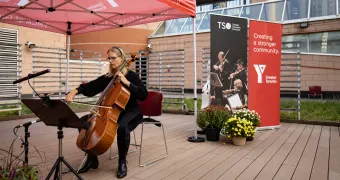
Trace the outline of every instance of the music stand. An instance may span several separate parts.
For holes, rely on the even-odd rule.
[[[217,73],[211,72],[210,73],[210,81],[213,86],[218,87],[222,87],[223,85],[220,80]]]
[[[59,141],[59,153],[58,158],[55,163],[53,167],[47,176],[46,180],[50,178],[55,170],[55,174],[54,179],[62,180],[62,163],[64,163],[73,173],[76,176],[81,180],[84,179],[76,173],[76,172],[64,158],[62,155],[62,151],[63,127],[70,128],[76,128],[87,129],[86,124],[78,118],[78,117],[63,101],[59,100],[51,100],[48,98],[43,100],[41,99],[22,99],[21,101],[40,119],[48,126],[57,126],[59,131],[57,132]]]

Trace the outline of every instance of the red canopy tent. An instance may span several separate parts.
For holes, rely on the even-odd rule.
[[[68,82],[68,69],[70,46],[70,35],[74,34],[78,34],[109,29],[161,21],[186,17],[196,18],[196,0],[4,0],[0,2],[0,22],[49,31],[68,35],[67,42],[67,63],[66,82]],[[197,117],[196,66],[196,34],[193,30],[194,54],[194,68],[195,118]],[[195,131],[195,136],[192,140],[197,139],[197,131]],[[193,29],[195,29],[195,20],[193,20]],[[68,92],[67,87],[65,92]]]
[[[195,18],[196,12],[196,4],[194,0],[85,0],[8,0],[0,2],[0,21],[5,23],[60,33],[71,35],[114,28],[134,25],[179,18],[191,16]]]

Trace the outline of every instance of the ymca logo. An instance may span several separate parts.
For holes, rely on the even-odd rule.
[[[266,66],[267,65],[259,64],[254,64],[255,69],[258,76],[258,83],[263,83],[263,81],[262,76],[265,70]]]

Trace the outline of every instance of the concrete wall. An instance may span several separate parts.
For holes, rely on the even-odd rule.
[[[18,43],[22,45],[22,77],[26,76],[29,74],[27,73],[32,73],[32,54],[31,50],[24,44],[28,41],[30,41],[34,43],[39,46],[44,46],[58,48],[65,48],[66,46],[66,36],[62,34],[54,33],[41,30],[34,29],[13,25],[2,23],[0,23],[0,28],[4,28],[18,31]],[[32,90],[29,86],[27,82],[23,82],[25,83],[21,83],[22,89],[22,93],[25,94],[31,94]]]
[[[147,25],[142,25],[130,27],[114,29],[97,32],[92,32],[84,34],[74,35],[71,36],[71,49],[88,50],[88,51],[101,52],[103,56],[103,59],[106,59],[107,50],[113,46],[118,46],[123,48],[127,52],[136,52],[140,50],[146,50],[148,42],[148,38],[155,28],[157,27],[158,23],[154,23]]]
[[[71,36],[71,49],[84,50],[95,52],[101,52],[102,57],[102,61],[105,61],[107,57],[107,50],[113,46],[118,46],[124,49],[125,53],[136,53],[141,50],[147,52],[148,38],[160,22],[155,22],[157,23],[153,23],[128,27],[101,31],[99,32],[93,32],[84,34],[74,35]],[[102,75],[108,71],[108,66],[103,66],[102,71]],[[131,64],[132,69],[135,64]]]

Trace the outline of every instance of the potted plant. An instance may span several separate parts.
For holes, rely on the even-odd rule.
[[[248,120],[244,119],[242,119],[239,117],[234,116],[230,118],[225,123],[225,124],[224,130],[228,137],[232,139],[234,145],[245,145],[247,136],[248,137],[252,137],[255,133],[255,129],[253,125],[253,123]]]
[[[210,141],[218,141],[219,139],[220,132],[223,127],[225,122],[230,116],[228,109],[223,106],[217,105],[209,105],[209,106],[205,108],[198,113],[198,123],[200,127],[201,128],[205,130],[207,140]]]
[[[257,112],[253,111],[255,110],[244,109],[240,109],[242,110],[238,110],[233,113],[233,116],[239,117],[241,119],[245,119],[251,122],[252,122],[252,123],[254,127],[255,130],[257,126],[258,127],[259,127],[261,123],[260,121],[260,117]],[[247,137],[247,141],[252,141],[254,137],[254,136],[250,136],[252,137]],[[255,133],[253,134],[255,135]]]
[[[14,150],[13,146],[16,139],[15,138],[9,148],[9,150],[0,149],[0,180],[35,180],[39,179],[39,170],[38,165],[42,163],[40,163],[33,165],[29,165],[23,164],[24,160],[22,156],[24,154],[24,150],[21,152],[19,152],[19,155],[14,154]],[[41,159],[43,159],[40,153],[37,151],[37,153]]]

